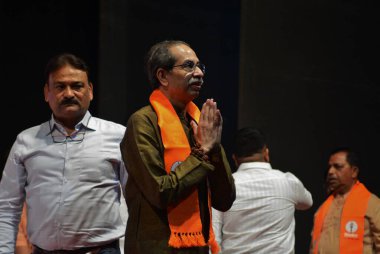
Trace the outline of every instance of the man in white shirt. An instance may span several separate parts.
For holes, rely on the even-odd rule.
[[[224,212],[213,210],[213,224],[216,237],[223,254],[253,253],[258,254],[281,254],[294,253],[295,232],[295,223],[294,214],[295,210],[306,210],[312,206],[312,199],[311,195],[298,178],[291,173],[285,173],[271,168],[269,161],[269,152],[264,134],[258,129],[248,127],[239,130],[235,136],[233,148],[233,159],[238,169],[233,175],[236,187],[236,199],[230,209]]]
[[[5,166],[0,184],[0,254],[13,254],[21,212],[25,201],[27,214],[27,237],[33,245],[33,254],[80,254],[84,253],[109,254],[120,254],[119,240],[124,234],[125,226],[120,214],[120,197],[128,177],[122,160],[119,146],[126,128],[122,125],[91,116],[88,109],[93,96],[93,87],[88,75],[88,68],[83,60],[71,54],[61,54],[51,59],[46,68],[46,83],[44,87],[44,96],[52,111],[50,120],[21,132],[14,143]]]

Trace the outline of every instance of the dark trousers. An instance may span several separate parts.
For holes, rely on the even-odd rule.
[[[34,246],[32,254],[84,254],[88,253],[95,254],[120,254],[119,241],[120,240],[116,240],[116,241],[101,246],[91,247],[87,247],[74,250],[56,250],[50,251],[42,249],[37,246]]]

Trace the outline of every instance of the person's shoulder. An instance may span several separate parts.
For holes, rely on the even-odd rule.
[[[147,105],[139,109],[132,114],[132,116],[147,116],[156,115],[156,114],[152,106],[151,105]]]
[[[270,170],[270,172],[271,174],[276,176],[280,178],[288,179],[292,179],[296,178],[295,175],[288,171],[283,171],[279,169],[274,169]]]
[[[272,168],[269,172],[272,174],[282,177],[285,177],[286,173],[283,171],[279,169]]]
[[[41,128],[41,127],[43,124],[39,125],[37,125],[35,126],[29,127],[23,130],[18,134],[20,135],[27,135],[29,134],[38,132]]]
[[[91,117],[92,124],[94,124],[97,128],[101,128],[106,130],[115,131],[119,131],[124,133],[124,132],[126,128],[124,125],[108,120],[96,117]],[[90,123],[91,125],[91,122]]]
[[[290,171],[285,171],[287,172],[283,172],[284,176],[288,178],[289,179],[297,179],[298,181],[298,179],[295,174]]]
[[[378,217],[380,214],[380,200],[378,196],[373,193],[372,192],[368,201],[367,211],[366,212],[366,216],[370,217],[371,218],[378,218]]]
[[[133,113],[130,117],[128,121],[128,123],[132,122],[137,120],[138,121],[142,119],[151,119],[155,121],[157,120],[157,115],[151,105],[146,105]]]
[[[285,179],[286,177],[287,181],[292,182],[290,183],[302,184],[302,183],[298,177],[296,175],[289,171],[285,172],[282,172],[282,173]]]
[[[375,205],[380,207],[380,199],[376,194],[372,193],[371,193],[369,202],[373,203]]]
[[[16,137],[13,145],[18,147],[21,146],[25,148],[26,149],[30,149],[26,147],[35,147],[38,145],[44,144],[45,142],[46,137],[49,136],[50,131],[49,122],[47,121],[43,123],[42,124],[30,127],[19,132]]]
[[[45,122],[44,122],[39,125],[33,126],[25,129],[20,132],[17,136],[19,137],[34,136],[38,136],[39,133],[43,132],[46,134],[48,134],[50,130],[49,127],[48,121],[47,121]]]
[[[377,206],[380,206],[380,199],[376,194],[371,191],[371,188],[368,188],[365,183],[361,182],[361,183],[370,194],[369,202]]]

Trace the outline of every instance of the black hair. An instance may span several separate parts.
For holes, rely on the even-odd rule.
[[[174,46],[183,44],[190,47],[188,43],[178,40],[167,40],[160,42],[153,45],[148,52],[145,59],[145,66],[148,79],[153,89],[159,88],[160,83],[156,76],[156,73],[159,68],[162,68],[166,70],[170,70],[174,65],[176,61],[175,57],[171,54],[169,49]]]
[[[51,58],[48,62],[45,68],[45,79],[46,83],[48,83],[50,74],[67,65],[69,65],[75,68],[76,69],[86,72],[88,79],[89,77],[89,68],[85,62],[80,58],[72,54],[68,53],[62,53]]]
[[[233,144],[232,149],[232,153],[236,155],[235,156],[239,158],[253,155],[253,154],[261,152],[267,145],[266,142],[266,138],[264,134],[261,130],[251,127],[246,127],[238,130],[235,135]]]
[[[346,154],[346,159],[348,163],[352,166],[355,166],[359,168],[359,164],[360,164],[359,158],[356,152],[351,149],[352,148],[346,147],[338,147],[334,149],[329,153],[329,157],[330,157],[335,154],[341,152],[345,152]]]

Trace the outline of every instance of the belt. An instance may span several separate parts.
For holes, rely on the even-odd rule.
[[[102,250],[106,248],[119,248],[119,240],[116,240],[112,242],[104,245],[91,247],[85,247],[73,250],[56,250],[48,251],[50,250],[45,250],[35,245],[33,246],[34,248],[33,254],[84,254],[88,253],[95,254]]]

